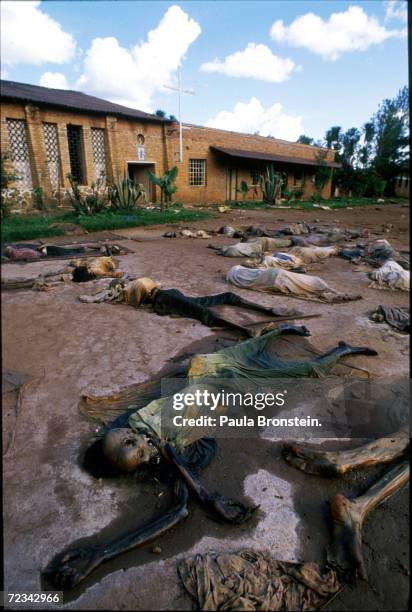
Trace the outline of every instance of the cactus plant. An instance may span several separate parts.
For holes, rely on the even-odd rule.
[[[260,176],[260,184],[262,192],[262,196],[264,201],[270,204],[275,204],[277,199],[280,195],[281,189],[284,182],[284,175],[280,172],[276,172],[273,164],[271,164],[266,166],[264,174]]]

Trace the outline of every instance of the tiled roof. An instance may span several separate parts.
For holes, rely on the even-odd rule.
[[[9,81],[5,80],[1,80],[0,88],[2,99],[12,99],[39,105],[59,107],[84,112],[119,116],[141,120],[159,122],[169,122],[169,120],[141,111],[110,102],[100,98],[82,93],[77,91],[57,89]]]
[[[259,152],[246,150],[226,148],[210,146],[210,148],[213,150],[235,158],[242,158],[266,161],[273,161],[305,165],[318,166],[318,161],[314,158],[305,158],[292,156],[280,155],[275,153]],[[340,168],[341,164],[336,162],[326,161],[326,166],[332,168]]]

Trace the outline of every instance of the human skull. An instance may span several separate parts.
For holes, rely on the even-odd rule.
[[[146,435],[136,433],[129,428],[118,428],[110,430],[104,437],[103,442],[103,454],[112,464],[120,470],[126,472],[133,472],[141,464],[149,462],[158,454],[156,449],[149,441]]]

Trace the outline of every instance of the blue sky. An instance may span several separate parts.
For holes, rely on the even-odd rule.
[[[319,139],[331,125],[342,125],[344,129],[361,125],[371,117],[384,97],[393,97],[408,79],[406,24],[406,2],[282,1],[221,1],[181,2],[90,1],[2,2],[2,27],[8,28],[2,34],[2,78],[23,82],[76,89],[144,110],[162,109],[177,115],[177,95],[162,86],[175,83],[177,65],[181,65],[184,85],[195,90],[195,95],[183,95],[183,121],[272,135],[293,140],[302,132]]]

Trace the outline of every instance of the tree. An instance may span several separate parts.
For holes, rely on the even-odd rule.
[[[157,109],[155,112],[155,114],[157,117],[164,118],[166,117],[166,111],[165,111],[161,109]]]
[[[332,148],[336,150],[340,150],[341,146],[341,141],[342,133],[341,135],[342,128],[339,126],[333,126],[326,132],[325,139],[325,143],[328,149]]]
[[[300,135],[296,142],[300,144],[313,145],[314,143],[314,139],[303,134],[301,135]]]
[[[388,186],[393,187],[393,180],[397,175],[400,169],[404,168],[407,164],[409,155],[408,143],[409,135],[409,97],[408,88],[405,86],[400,90],[395,98],[391,99],[385,99],[379,107],[377,112],[372,119],[374,127],[375,137],[374,142],[375,154],[372,166],[380,176],[388,182]]]
[[[372,151],[372,145],[375,133],[374,123],[371,121],[365,123],[362,128],[363,145],[359,148],[359,161],[363,168],[367,168],[370,164]]]
[[[343,133],[341,126],[333,126],[325,133],[325,144],[336,151],[335,159],[343,165],[334,172],[333,184],[339,186],[345,192],[373,196],[381,194],[383,189],[390,193],[394,186],[394,179],[402,169],[407,168],[409,153],[408,145],[409,139],[409,94],[408,89],[405,85],[393,99],[384,99],[372,119],[363,125],[361,129],[352,127]]]
[[[361,137],[361,133],[356,127],[349,128],[342,136],[341,139],[342,150],[340,154],[342,162],[348,165],[354,165],[355,158],[357,151],[357,147]]]
[[[158,177],[152,172],[148,170],[147,174],[151,182],[160,187],[161,193],[161,209],[164,210],[164,206],[171,201],[172,195],[177,191],[177,187],[175,184],[178,172],[178,168],[175,166],[169,170],[164,172],[162,176]]]
[[[251,189],[255,193],[253,194],[257,195],[257,191],[256,186],[253,185],[249,186],[243,179],[240,184],[240,187],[236,189],[236,191],[242,194],[243,201],[245,201],[246,197]]]
[[[172,121],[177,122],[177,117],[176,119],[175,115],[171,114],[170,116],[169,114],[169,120]]]
[[[342,163],[342,167],[335,172],[334,179],[334,186],[336,185],[342,188],[347,193],[351,193],[354,189],[357,182],[357,171],[355,168],[355,161],[358,151],[358,145],[361,137],[361,133],[357,128],[353,127],[348,129],[345,133],[340,135],[341,150],[336,155],[336,159]]]

